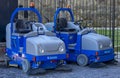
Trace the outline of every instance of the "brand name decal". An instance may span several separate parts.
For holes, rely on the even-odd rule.
[[[57,56],[49,56],[46,58],[51,60],[52,59],[57,59]]]
[[[110,53],[110,51],[104,51],[105,55],[106,54]]]

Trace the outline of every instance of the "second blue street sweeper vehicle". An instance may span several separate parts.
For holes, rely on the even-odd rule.
[[[52,32],[56,33],[56,36],[64,41],[66,47],[67,55],[67,59],[65,60],[69,61],[76,62],[81,66],[85,66],[89,64],[96,63],[106,62],[114,60],[114,50],[112,46],[112,42],[110,38],[103,35],[97,34],[93,29],[89,28],[84,28],[81,24],[80,26],[80,22],[74,22],[74,18],[73,13],[70,8],[58,8],[55,13],[54,16],[54,22],[50,22],[45,24],[46,28],[50,31],[54,31]],[[65,13],[69,13],[71,19],[69,22],[67,19]]]
[[[66,58],[66,51],[64,42],[60,39],[55,36],[52,36],[53,33],[52,33],[46,29],[45,28],[43,24],[42,23],[41,24],[42,20],[41,16],[37,10],[38,9],[32,8],[17,8],[13,13],[11,17],[10,22],[7,26],[6,29],[6,53],[7,55],[10,59],[9,64],[16,64],[22,68],[24,72],[29,74],[31,70],[39,68],[41,72],[41,70],[50,69],[54,69],[64,64],[66,64],[65,60]],[[17,19],[15,23],[14,20],[14,19],[17,14],[20,11],[31,11],[35,13],[38,17],[38,22],[28,21],[26,21],[22,19]]]

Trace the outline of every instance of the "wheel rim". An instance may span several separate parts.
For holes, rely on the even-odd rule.
[[[27,66],[25,62],[25,60],[22,65],[23,71],[26,72],[27,72]]]
[[[78,60],[78,61],[80,65],[84,65],[86,60],[85,59],[84,57],[80,57]]]
[[[78,65],[82,66],[86,66],[88,63],[88,57],[86,55],[82,54],[81,54],[77,57],[77,61]]]

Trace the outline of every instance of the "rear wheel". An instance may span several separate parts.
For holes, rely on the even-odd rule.
[[[86,66],[88,63],[88,57],[84,54],[80,54],[79,56],[78,54],[77,61],[78,65],[82,66]]]
[[[22,63],[22,69],[24,72],[29,74],[30,72],[29,73],[30,70],[30,66],[31,68],[30,63],[27,59],[24,59]]]

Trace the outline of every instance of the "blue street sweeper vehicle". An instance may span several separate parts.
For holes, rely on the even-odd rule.
[[[76,62],[81,66],[85,66],[89,64],[96,63],[106,62],[114,60],[114,50],[112,46],[112,42],[111,39],[103,35],[97,34],[93,29],[89,28],[86,27],[86,28],[81,25],[79,21],[78,22],[74,22],[74,18],[73,13],[70,8],[58,8],[55,13],[54,18],[54,22],[50,22],[45,24],[46,28],[50,31],[54,31],[52,32],[56,33],[56,36],[64,41],[66,48],[67,55],[67,59],[65,60],[69,61]],[[65,13],[69,13],[70,17],[70,21],[67,20],[67,15],[65,15]]]
[[[37,10],[38,9],[32,8],[17,8],[13,13],[11,17],[10,22],[7,26],[6,29],[6,53],[7,55],[10,59],[9,64],[17,64],[20,68],[21,66],[24,72],[29,74],[31,70],[37,69],[37,68],[41,70],[39,71],[42,71],[46,69],[54,69],[66,63],[64,60],[66,59],[66,51],[64,42],[60,39],[53,35],[51,34],[54,34],[47,30],[41,22],[42,22],[42,20],[41,16]],[[36,14],[38,17],[38,22],[32,21],[27,21],[22,19],[18,19],[14,20],[15,17],[19,11],[28,11],[36,13]]]

